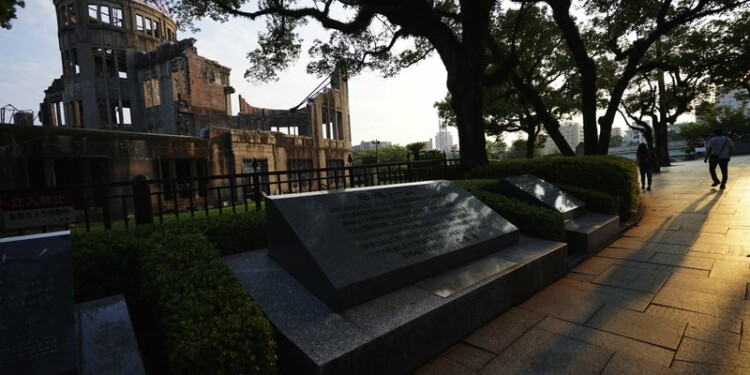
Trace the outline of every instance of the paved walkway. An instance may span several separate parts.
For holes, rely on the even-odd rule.
[[[724,192],[711,188],[707,165],[700,161],[678,162],[654,176],[653,191],[643,193],[644,214],[638,225],[624,233],[622,237],[525,302],[507,311],[416,371],[415,375],[528,374],[750,374],[750,226],[750,156],[733,157],[730,166],[730,179]]]

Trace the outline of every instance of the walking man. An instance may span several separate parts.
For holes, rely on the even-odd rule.
[[[733,145],[731,139],[723,135],[722,130],[717,128],[714,132],[714,136],[708,142],[706,148],[706,156],[704,159],[704,163],[708,161],[710,174],[713,181],[712,188],[720,184],[720,189],[725,189],[728,178],[728,164],[732,153]],[[720,181],[717,176],[715,171],[718,164],[722,174],[722,180]]]

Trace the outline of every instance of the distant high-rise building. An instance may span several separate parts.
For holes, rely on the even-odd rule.
[[[359,145],[353,145],[352,150],[355,151],[376,150],[376,141],[361,141]],[[377,141],[377,148],[392,147],[392,141]]]
[[[559,130],[562,135],[570,147],[574,150],[583,140],[583,128],[581,124],[576,122],[573,122],[560,125]],[[544,148],[543,153],[547,154],[555,152],[558,150],[553,140],[548,136],[546,140]]]
[[[445,124],[441,123],[439,126],[439,131],[435,137],[435,150],[437,150],[445,152],[449,152],[454,145],[453,140],[452,134],[448,130]]]

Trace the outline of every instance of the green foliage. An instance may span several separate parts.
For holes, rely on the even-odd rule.
[[[76,231],[72,233],[76,301],[81,302],[120,293],[125,294],[134,319],[134,326],[140,343],[152,356],[154,352],[167,352],[168,367],[176,374],[266,374],[275,372],[274,342],[269,322],[220,259],[218,246],[224,254],[265,247],[265,215],[261,212],[243,213],[183,220],[169,223],[139,226],[131,229],[89,233]],[[164,361],[160,358],[152,361]]]
[[[689,123],[682,126],[680,130],[680,133],[686,143],[686,152],[692,153],[696,147],[704,147],[708,139],[712,134],[714,130],[710,124],[704,122],[700,123]]]
[[[585,202],[587,211],[596,212],[614,215],[618,213],[619,206],[619,202],[618,198],[607,193],[580,187],[567,185],[555,185],[561,190]]]
[[[402,162],[406,161],[408,151],[402,146],[396,145],[385,147],[379,147],[377,151],[377,159],[378,157],[381,163],[389,163]],[[362,150],[353,152],[353,164],[357,166],[371,164],[376,164],[376,150],[372,150]]]
[[[2,0],[0,3],[0,27],[7,29],[12,29],[11,21],[17,17],[16,13],[18,8],[25,8],[25,0]]]
[[[519,228],[522,233],[538,238],[564,242],[565,240],[564,223],[562,214],[553,210],[532,205],[494,192],[499,184],[498,180],[480,179],[482,180],[461,180],[455,182],[489,207]]]
[[[148,295],[153,295],[161,317],[162,327],[166,336],[166,347],[170,369],[176,374],[262,374],[275,372],[274,343],[271,326],[258,306],[252,300],[219,257],[218,251],[201,234],[190,234],[165,228],[152,234],[151,239],[155,247],[143,256],[143,274],[144,288]]]
[[[423,151],[426,146],[426,142],[414,142],[406,145],[405,148],[409,153],[411,156],[412,160],[418,160],[420,159],[420,155]]]
[[[244,251],[266,248],[266,229],[265,210],[234,213],[225,213],[218,216],[206,217],[204,216],[162,224],[172,230],[181,230],[187,233],[200,233],[207,237],[210,243],[218,249],[222,255],[229,255]]]
[[[588,156],[584,157],[555,157],[539,159],[517,159],[500,161],[482,167],[476,168],[467,174],[466,178],[502,178],[528,174],[533,175],[554,184],[577,186],[601,192],[606,192],[616,197],[619,202],[619,208],[617,212],[621,219],[627,219],[636,212],[639,204],[639,191],[637,165],[631,160],[613,156]]]
[[[729,136],[733,141],[750,141],[750,111],[747,105],[742,105],[736,108],[717,105],[710,103],[704,103],[697,108],[701,121],[696,122],[683,125],[680,130],[680,134],[686,142],[686,148],[688,152],[692,152],[695,147],[701,147],[705,146],[706,141],[712,137],[713,133],[716,128],[721,128],[725,135]]]
[[[82,302],[117,294],[122,292],[129,301],[139,298],[140,282],[140,257],[151,248],[150,242],[142,236],[125,231],[89,232],[72,231],[75,296],[75,302]]]

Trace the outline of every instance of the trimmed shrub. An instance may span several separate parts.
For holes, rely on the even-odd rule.
[[[75,301],[78,303],[101,298],[121,293],[130,301],[134,301],[139,298],[140,282],[140,258],[151,246],[148,240],[140,236],[122,230],[102,232],[83,232],[73,231],[71,235],[73,247],[72,255],[74,268]]]
[[[119,293],[125,293],[140,346],[144,349],[144,364],[157,373],[194,374],[271,374],[276,372],[275,344],[269,322],[260,309],[220,259],[218,250],[210,244],[212,240],[222,245],[227,253],[265,246],[265,215],[256,213],[243,213],[184,220],[179,222],[139,226],[132,229],[90,233],[76,231],[72,233],[76,301],[81,302],[101,298]]]
[[[639,201],[638,197],[639,191],[637,167],[633,161],[625,158],[613,156],[586,156],[584,157],[555,157],[540,159],[517,159],[498,162],[476,168],[467,174],[467,178],[477,179],[502,178],[527,174],[536,176],[554,184],[567,185],[580,187],[610,194],[618,198],[619,207],[617,212],[622,219],[627,219],[637,211]]]
[[[169,228],[152,233],[151,240],[156,246],[144,255],[142,269],[145,295],[153,298],[161,315],[161,326],[166,337],[166,350],[170,369],[176,374],[266,374],[275,372],[274,340],[270,324],[258,306],[252,300],[219,257],[218,251],[201,234],[189,234]]]
[[[559,241],[565,241],[564,223],[562,214],[546,208],[531,205],[521,201],[493,192],[499,186],[499,179],[477,179],[475,180],[459,180],[453,181],[503,217],[518,227],[522,233],[538,238]]]
[[[614,215],[618,213],[619,205],[618,198],[609,194],[575,186],[565,185],[555,185],[561,190],[585,202],[587,211],[596,212]]]

